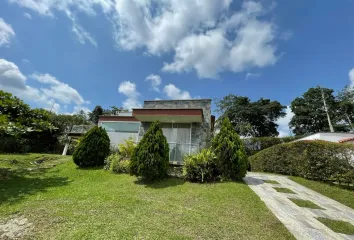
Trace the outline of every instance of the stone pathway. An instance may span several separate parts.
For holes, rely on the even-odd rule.
[[[316,219],[316,217],[322,217],[349,222],[354,225],[354,210],[334,200],[324,196],[301,185],[296,183],[284,176],[262,173],[257,173],[249,172],[244,179],[245,181],[250,187],[261,199],[273,213],[297,239],[350,239],[354,240],[354,235],[347,235],[334,232]],[[323,209],[314,209],[299,207],[287,198],[293,198],[307,200],[311,201]],[[290,189],[297,194],[284,193],[278,192],[272,187],[282,187]],[[279,184],[264,183],[263,180],[276,180]]]

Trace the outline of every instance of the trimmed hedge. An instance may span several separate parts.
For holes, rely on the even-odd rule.
[[[215,181],[220,180],[220,173],[218,170],[216,162],[216,157],[212,150],[208,149],[203,149],[200,153],[192,155],[186,156],[184,159],[185,163],[183,167],[183,172],[185,179],[194,182],[211,182]]]
[[[283,138],[277,137],[258,137],[248,138],[242,139],[243,143],[244,143],[247,156],[251,156],[263,150],[268,148],[282,143],[286,143],[291,142],[302,137],[303,136],[291,136],[287,137],[281,137]]]
[[[344,144],[321,141],[297,141],[299,142],[294,142],[277,145],[264,150],[250,157],[249,158],[252,171],[256,171],[276,173],[287,175],[298,176],[313,180],[326,181],[334,181],[339,182],[354,183],[353,177],[354,163],[354,144]]]
[[[159,180],[164,178],[167,174],[169,163],[169,146],[166,138],[163,134],[162,130],[158,122],[153,122],[139,143],[135,148],[131,157],[130,166],[130,173],[137,176],[142,178],[144,180]]]
[[[76,165],[80,167],[84,167],[99,166],[104,165],[105,158],[109,155],[110,147],[110,140],[108,136],[106,131],[102,128],[96,126],[88,131],[80,140],[78,145],[74,152],[73,156],[73,160]]]

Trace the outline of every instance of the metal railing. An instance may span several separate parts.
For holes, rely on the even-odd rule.
[[[66,129],[66,133],[79,134],[83,134],[85,133],[95,126],[96,125],[74,125]]]

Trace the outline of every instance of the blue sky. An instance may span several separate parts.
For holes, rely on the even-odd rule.
[[[264,97],[279,101],[286,106],[309,88],[319,85],[338,90],[351,83],[349,72],[354,68],[354,0],[331,1],[306,0],[292,1],[172,0],[153,1],[145,0],[2,0],[0,4],[0,88],[18,96],[34,107],[52,108],[58,113],[72,113],[81,109],[87,111],[100,104],[105,108],[114,105],[128,108],[141,106],[143,100],[154,99],[220,98],[230,93],[247,96],[254,100]],[[288,135],[287,124],[292,115],[288,109],[288,117],[279,120],[281,135]],[[351,80],[354,82],[354,69]]]

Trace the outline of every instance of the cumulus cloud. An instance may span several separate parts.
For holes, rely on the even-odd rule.
[[[29,19],[30,21],[32,18],[32,16],[28,13],[27,12],[23,14],[25,18]]]
[[[276,121],[276,124],[278,124],[278,128],[279,136],[280,137],[290,136],[292,133],[291,129],[289,127],[289,123],[294,115],[294,114],[291,110],[290,106],[287,106],[286,112],[286,116],[281,118]]]
[[[104,13],[109,22],[113,24],[114,31],[113,35],[117,45],[120,49],[127,50],[144,49],[147,54],[159,56],[166,53],[174,55],[172,61],[167,61],[162,68],[163,71],[175,73],[190,71],[196,71],[200,78],[217,78],[222,71],[238,72],[247,71],[253,68],[261,68],[273,65],[278,59],[275,39],[287,39],[291,36],[290,32],[277,36],[275,31],[277,27],[274,22],[263,17],[270,14],[272,8],[266,8],[260,2],[250,1],[243,2],[240,10],[235,12],[230,7],[233,0],[171,0],[157,1],[135,0],[80,0],[76,1],[68,0],[55,1],[41,0],[7,0],[23,7],[31,9],[42,15],[52,17],[56,11],[62,11],[70,18],[73,24],[72,31],[81,43],[90,42],[93,46],[97,45],[91,34],[83,29],[73,17],[77,11],[94,17],[100,10]]]
[[[83,106],[89,102],[85,101],[78,91],[67,84],[60,81],[50,74],[40,74],[36,73],[29,76],[32,79],[36,79],[40,84],[39,88],[31,86],[27,83],[28,78],[23,74],[15,63],[8,61],[4,59],[0,59],[0,89],[11,93],[26,101],[36,102],[39,106],[56,112],[60,112],[60,103],[65,104],[73,104],[76,106]]]
[[[351,85],[353,88],[354,84],[354,68],[352,68],[349,72],[348,74],[350,82],[351,82]]]
[[[151,83],[151,89],[157,92],[159,92],[160,91],[159,86],[161,85],[162,81],[161,77],[158,75],[150,74],[150,75],[146,77],[145,81],[150,81]]]
[[[15,33],[11,25],[5,22],[3,18],[0,18],[0,47],[5,46],[9,46],[11,38],[15,36]]]
[[[136,88],[136,84],[132,82],[128,81],[121,82],[118,88],[118,92],[126,96],[127,98],[123,103],[123,108],[129,109],[130,110],[133,108],[138,108],[142,107],[142,106],[139,100],[140,94],[137,90]]]
[[[169,84],[165,86],[163,92],[171,99],[179,99],[177,100],[183,99],[192,99],[192,98],[189,92],[187,91],[182,90],[178,88],[174,85],[173,84]]]

